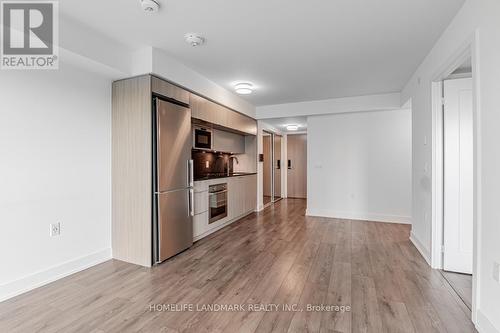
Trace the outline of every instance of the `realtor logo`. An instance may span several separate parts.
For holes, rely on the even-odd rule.
[[[54,1],[1,1],[1,35],[2,39],[1,44],[0,63],[2,69],[58,69],[58,2]]]

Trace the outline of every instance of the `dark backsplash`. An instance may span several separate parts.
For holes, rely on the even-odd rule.
[[[230,154],[208,152],[204,151],[194,150],[192,152],[192,157],[194,165],[194,178],[199,179],[204,177],[208,174],[233,172],[233,159],[229,158]],[[208,163],[208,169],[207,166],[207,161]]]

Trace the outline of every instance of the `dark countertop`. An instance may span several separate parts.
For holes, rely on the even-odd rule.
[[[194,181],[202,181],[214,179],[225,178],[235,177],[242,176],[254,175],[258,174],[256,172],[252,173],[242,172],[237,172],[233,173],[227,174],[222,174],[214,175],[214,174],[196,178],[195,177]]]

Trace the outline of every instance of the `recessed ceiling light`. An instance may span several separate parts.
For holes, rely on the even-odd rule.
[[[153,13],[158,12],[160,5],[159,7],[159,3],[154,0],[141,0],[141,6],[144,11],[148,13]]]
[[[287,125],[286,128],[289,131],[297,131],[299,127],[298,125]]]
[[[252,93],[254,89],[253,84],[249,82],[242,82],[238,83],[234,86],[235,90],[238,94],[247,95]]]
[[[187,43],[194,47],[202,45],[205,43],[205,38],[199,34],[195,33],[189,33],[184,36]]]

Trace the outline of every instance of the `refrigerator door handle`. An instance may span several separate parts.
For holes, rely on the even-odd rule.
[[[189,191],[189,216],[194,216],[194,189],[191,188]]]
[[[194,175],[193,160],[191,159],[187,161],[188,173],[188,187],[193,187],[194,185]]]

